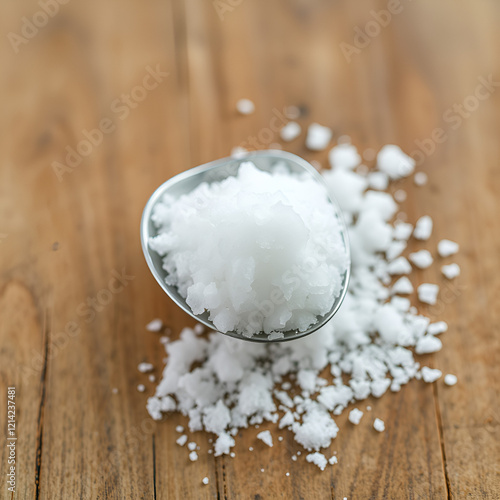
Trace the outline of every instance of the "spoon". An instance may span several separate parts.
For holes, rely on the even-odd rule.
[[[209,319],[209,311],[195,315],[179,292],[176,286],[167,284],[165,280],[167,273],[162,266],[162,257],[149,247],[149,239],[157,234],[157,230],[151,219],[154,207],[160,202],[166,193],[177,198],[192,191],[203,182],[211,183],[221,181],[230,176],[236,176],[240,163],[251,160],[258,169],[269,172],[277,162],[285,162],[291,173],[301,174],[307,173],[317,181],[327,187],[322,177],[311,164],[296,155],[278,150],[266,150],[246,153],[237,157],[223,158],[188,170],[173,177],[157,188],[146,204],[141,218],[141,244],[146,261],[154,277],[170,298],[181,308],[202,324],[213,330],[218,330]],[[292,340],[307,336],[319,329],[332,319],[342,303],[347,291],[350,274],[350,262],[342,278],[341,292],[334,302],[329,312],[322,316],[318,316],[317,322],[304,331],[293,330],[284,332],[284,338],[269,340],[267,334],[263,332],[247,337],[234,331],[221,332],[231,337],[244,340],[258,342],[276,342]],[[335,208],[336,215],[340,222],[342,238],[345,246],[347,255],[350,256],[350,252],[347,231],[339,206],[329,193],[329,200]]]

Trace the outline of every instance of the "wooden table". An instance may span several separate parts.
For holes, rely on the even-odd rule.
[[[2,498],[29,499],[329,499],[479,499],[500,497],[499,312],[500,111],[499,2],[482,0],[471,2],[433,1],[220,0],[80,1],[52,3],[47,15],[35,1],[22,0],[2,5],[0,59],[0,217],[0,338]],[[443,285],[440,304],[422,311],[449,324],[442,351],[421,361],[458,375],[459,383],[454,388],[414,381],[397,393],[366,402],[386,424],[385,434],[374,433],[368,418],[355,428],[346,424],[347,412],[337,419],[341,431],[329,450],[338,452],[339,464],[322,473],[316,467],[289,458],[297,446],[288,432],[275,448],[248,452],[256,433],[248,429],[237,438],[236,458],[208,456],[208,436],[199,433],[200,460],[190,463],[185,449],[175,445],[175,426],[187,422],[177,414],[153,423],[144,407],[155,386],[136,370],[139,362],[152,360],[160,377],[164,354],[157,334],[144,331],[146,323],[157,316],[165,319],[175,336],[193,321],[167,298],[148,271],[140,248],[139,225],[143,206],[156,187],[171,176],[196,165],[227,155],[234,145],[265,148],[280,142],[277,130],[286,120],[283,109],[291,104],[300,107],[303,127],[314,121],[333,127],[335,138],[348,133],[361,151],[394,142],[418,157],[420,170],[429,174],[429,185],[418,189],[410,179],[395,184],[409,193],[401,208],[412,222],[425,213],[433,217],[435,230],[428,247],[433,249],[443,236],[460,242],[461,277],[446,283],[437,265],[417,273],[415,282],[433,281]],[[7,452],[6,442],[7,386],[16,390],[16,494],[6,489]],[[285,148],[310,160],[326,163],[327,153],[307,152],[303,135]],[[245,96],[256,102],[256,113],[243,117],[235,112],[235,102]],[[137,392],[139,383],[146,384],[146,393]]]

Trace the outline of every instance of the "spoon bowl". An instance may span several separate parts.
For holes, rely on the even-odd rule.
[[[154,277],[166,293],[175,303],[199,322],[211,329],[218,330],[210,320],[208,311],[196,316],[179,292],[176,286],[167,284],[165,280],[168,273],[162,268],[162,257],[148,246],[150,238],[157,235],[157,230],[151,218],[154,208],[162,199],[165,194],[178,198],[192,191],[202,183],[219,182],[231,176],[236,176],[241,162],[250,161],[260,170],[269,172],[278,162],[285,163],[291,173],[300,174],[307,173],[326,188],[326,185],[322,177],[311,164],[298,156],[290,153],[276,150],[249,152],[239,156],[220,159],[188,170],[173,177],[157,188],[146,204],[141,218],[141,244],[146,261]],[[277,342],[292,340],[307,336],[322,327],[335,315],[343,301],[347,291],[350,274],[350,261],[342,278],[341,292],[334,302],[329,312],[322,316],[318,316],[318,321],[304,331],[293,330],[284,332],[284,338],[269,340],[267,334],[263,332],[248,337],[233,331],[221,332],[233,338],[256,342]],[[350,252],[347,231],[339,206],[329,193],[329,200],[335,208],[336,215],[340,223],[342,236],[347,254],[350,258]]]

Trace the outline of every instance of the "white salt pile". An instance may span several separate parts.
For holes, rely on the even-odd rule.
[[[230,454],[239,429],[258,426],[265,421],[275,424],[276,429],[289,429],[297,443],[309,452],[305,459],[323,469],[337,461],[323,455],[340,431],[334,419],[350,406],[371,396],[379,398],[389,390],[395,392],[415,377],[431,384],[442,375],[441,371],[419,366],[414,353],[429,353],[441,349],[442,343],[436,336],[447,330],[447,324],[441,321],[430,323],[404,295],[412,294],[414,285],[421,301],[436,303],[440,287],[434,284],[417,285],[404,275],[412,273],[412,266],[402,254],[414,230],[411,224],[398,221],[391,223],[397,211],[397,205],[388,193],[368,189],[370,173],[379,172],[395,180],[412,173],[414,162],[395,146],[387,146],[378,154],[376,171],[361,174],[354,171],[360,161],[354,146],[337,148],[330,156],[335,168],[324,172],[325,179],[336,196],[345,214],[350,235],[352,258],[351,280],[345,301],[336,316],[320,330],[305,338],[282,344],[254,344],[226,337],[214,332],[203,333],[198,329],[185,328],[178,339],[164,344],[168,356],[161,381],[146,406],[153,419],[160,419],[165,412],[178,411],[187,417],[190,432],[206,431],[215,434],[214,455]],[[185,275],[189,257],[201,266],[201,255],[218,258],[215,246],[203,237],[191,242],[191,251],[180,261],[169,265],[170,272],[182,273],[182,285],[186,291],[192,284]],[[235,268],[239,277],[237,294],[244,302],[253,268],[242,264]],[[372,426],[379,432],[385,431],[385,423],[379,418],[369,422],[357,408],[351,409],[348,419],[354,424]],[[304,229],[300,219],[285,211],[286,199],[280,207],[294,233]],[[213,224],[222,216],[234,232],[237,228],[224,212],[225,205],[204,212],[217,212]],[[208,283],[216,277],[206,277],[201,267],[190,271],[189,275]],[[171,217],[167,200],[164,209],[156,215],[158,223]],[[161,243],[164,253],[176,244],[174,238],[166,239]],[[264,442],[272,443],[272,430],[258,434]],[[196,202],[186,202],[186,213],[196,213]],[[444,242],[439,253],[448,253],[456,247]],[[263,210],[253,210],[266,222],[266,194]],[[293,260],[288,251],[275,249],[283,258]],[[326,287],[331,279],[329,274],[327,280],[314,282]],[[240,210],[237,220],[251,217]],[[290,460],[297,461],[301,451],[295,451]],[[223,256],[231,258],[231,250],[227,249]],[[453,378],[448,376],[444,383],[454,383]],[[215,310],[212,302],[201,303]],[[210,200],[210,190],[204,187],[204,192]],[[186,224],[185,231],[191,233],[192,226]],[[310,188],[303,183],[301,188],[305,191]],[[279,231],[279,227],[271,226],[272,231]],[[203,224],[198,231],[205,234]],[[239,211],[238,203],[232,209]],[[250,251],[259,251],[254,245]]]
[[[277,164],[271,173],[259,170],[250,162],[242,162],[237,175],[211,184],[203,183],[190,193],[176,200],[168,195],[155,207],[152,218],[158,229],[158,235],[150,239],[150,247],[164,257],[163,266],[168,273],[167,283],[176,286],[196,316],[209,310],[209,318],[220,332],[235,331],[248,337],[260,332],[268,334],[270,339],[282,337],[281,332],[291,330],[304,331],[318,321],[318,317],[328,313],[342,290],[343,277],[350,263],[342,236],[342,227],[334,207],[329,200],[327,189],[308,174],[291,174],[284,163]]]

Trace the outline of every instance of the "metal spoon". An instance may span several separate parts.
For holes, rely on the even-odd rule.
[[[165,292],[176,304],[202,324],[213,330],[218,331],[209,319],[208,310],[200,315],[195,315],[175,286],[166,284],[165,280],[167,273],[162,266],[162,257],[149,247],[149,239],[157,234],[157,230],[151,219],[151,215],[155,206],[163,197],[166,193],[177,198],[192,191],[203,182],[215,182],[236,175],[240,164],[245,161],[252,161],[256,167],[264,171],[271,171],[273,166],[279,162],[284,162],[292,173],[308,173],[318,182],[326,186],[322,177],[313,166],[303,159],[293,154],[277,150],[247,152],[243,156],[224,158],[188,170],[168,180],[157,189],[148,201],[144,209],[141,221],[141,243],[146,261],[153,275]],[[233,331],[224,333],[225,335],[244,340],[259,342],[287,341],[307,336],[325,325],[335,314],[341,305],[347,291],[350,274],[350,264],[342,277],[342,290],[327,314],[319,317],[317,322],[305,331],[296,330],[284,332],[284,337],[270,341],[267,334],[263,332],[256,334],[250,338]],[[337,203],[330,194],[329,200],[335,208],[336,214],[341,224],[342,236],[348,256],[350,252],[346,226],[343,221],[341,211]]]

